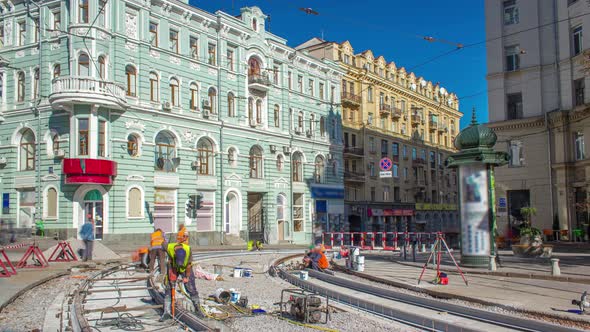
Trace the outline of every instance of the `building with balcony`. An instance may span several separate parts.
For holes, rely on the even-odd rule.
[[[507,237],[518,237],[518,227],[524,219],[520,211],[521,207],[535,207],[538,213],[533,218],[533,226],[554,235],[553,230],[562,230],[565,238],[581,240],[589,233],[590,191],[590,160],[586,151],[585,137],[590,135],[590,16],[590,2],[581,0],[541,0],[531,1],[513,0],[509,1],[485,0],[486,34],[491,40],[486,43],[489,117],[488,125],[498,136],[496,149],[509,152],[511,159],[508,166],[496,169],[496,198],[498,214],[497,222],[500,235]]]
[[[318,58],[336,61],[345,72],[341,85],[343,114],[344,148],[344,171],[346,218],[344,229],[354,231],[414,230],[458,232],[459,219],[456,209],[457,198],[456,173],[443,167],[448,155],[455,151],[453,141],[459,130],[460,111],[457,97],[438,84],[434,84],[387,61],[381,56],[375,57],[370,50],[356,54],[349,42],[337,43],[314,38],[295,48]],[[380,178],[380,160],[385,157],[390,158],[393,164],[391,178]]]
[[[222,12],[210,13],[189,5],[187,1],[71,0],[38,2],[40,7],[19,0],[1,4],[3,16],[0,20],[0,122],[0,190],[3,199],[2,218],[14,220],[18,228],[27,229],[38,219],[43,219],[49,234],[58,232],[65,236],[75,236],[79,227],[90,218],[95,221],[97,238],[107,241],[142,240],[157,227],[173,233],[181,223],[186,224],[194,244],[239,243],[243,240],[262,239],[268,243],[311,243],[314,224],[343,221],[344,207],[340,85],[343,72],[336,63],[307,56],[286,45],[286,40],[265,30],[266,15],[257,7],[242,8],[238,17]],[[190,203],[197,195],[202,197],[202,206],[195,211]]]

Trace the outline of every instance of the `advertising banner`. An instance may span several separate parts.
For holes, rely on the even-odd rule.
[[[487,256],[490,254],[489,215],[489,199],[487,171],[485,165],[466,165],[459,168],[460,176],[461,218],[462,242],[462,255],[475,256]]]

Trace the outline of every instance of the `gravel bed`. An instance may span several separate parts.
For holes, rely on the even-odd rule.
[[[280,302],[281,290],[294,287],[292,285],[278,278],[273,278],[264,273],[273,262],[282,255],[262,254],[254,256],[232,257],[202,261],[197,263],[207,270],[213,272],[213,264],[224,264],[222,276],[225,281],[216,281],[196,280],[197,288],[202,299],[213,293],[219,288],[229,289],[233,288],[240,291],[242,297],[247,297],[250,304],[256,304],[268,312],[278,311],[279,307],[275,303]],[[345,332],[374,331],[414,331],[414,329],[402,324],[357,311],[349,307],[339,304],[335,306],[345,311],[331,314],[332,320],[327,324],[317,324],[319,326]],[[225,321],[226,325],[236,331],[258,332],[263,331],[317,331],[317,330],[296,325],[269,315],[260,316],[231,318]],[[233,266],[252,268],[254,273],[253,278],[232,278]]]

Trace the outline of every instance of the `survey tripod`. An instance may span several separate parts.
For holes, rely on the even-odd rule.
[[[451,253],[449,248],[443,236],[443,232],[436,232],[436,239],[433,245],[433,249],[430,254],[428,259],[425,263],[422,269],[420,276],[418,280],[419,285],[428,265],[435,254],[436,256],[436,276],[437,284],[440,280],[440,266],[442,255],[443,245],[445,250],[453,262],[458,271],[466,285],[468,286],[468,282],[459,266]]]

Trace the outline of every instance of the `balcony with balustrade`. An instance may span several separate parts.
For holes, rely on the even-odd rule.
[[[421,116],[417,114],[413,114],[411,117],[411,122],[412,126],[417,126],[424,123]]]
[[[54,109],[70,109],[77,104],[93,104],[101,106],[123,110],[127,107],[126,91],[125,87],[116,83],[90,77],[63,76],[55,78],[52,82],[52,92],[49,96],[49,101]]]
[[[393,119],[399,119],[402,115],[402,111],[401,109],[396,107],[392,107],[391,111],[391,115]]]
[[[380,104],[379,107],[379,112],[381,116],[386,117],[390,115],[391,113],[391,105],[385,104]]]
[[[355,95],[354,93],[343,91],[341,94],[341,101],[344,107],[345,106],[349,106],[356,107],[361,105],[362,99],[360,95]]]
[[[249,88],[263,92],[267,92],[272,84],[269,73],[265,72],[260,72],[256,73],[249,73],[248,78],[248,86]]]
[[[357,171],[349,171],[345,170],[344,173],[344,181],[349,182],[365,182],[365,174]]]
[[[437,128],[438,132],[440,133],[444,133],[448,132],[448,126],[445,124],[439,124]]]
[[[437,121],[433,120],[430,120],[429,123],[429,130],[432,132],[436,131],[439,125]]]
[[[346,146],[345,148],[344,146],[343,152],[344,156],[351,157],[363,157],[364,153],[364,149],[362,148],[356,147],[352,147]]]

